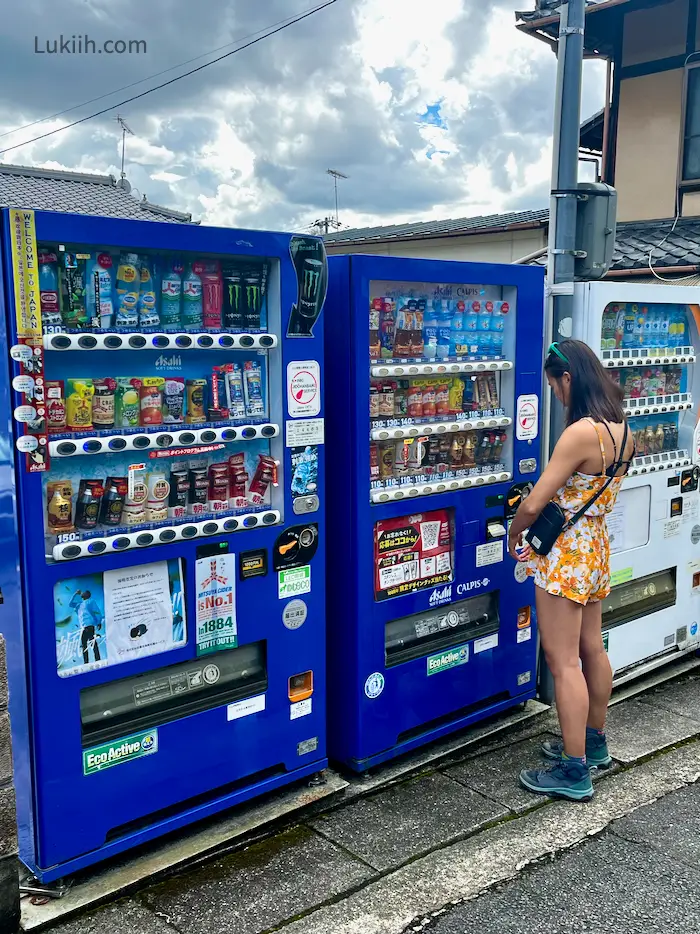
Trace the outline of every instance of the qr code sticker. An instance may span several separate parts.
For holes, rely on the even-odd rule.
[[[439,541],[439,536],[442,523],[439,521],[429,521],[420,523],[422,551],[429,551],[438,547]]]

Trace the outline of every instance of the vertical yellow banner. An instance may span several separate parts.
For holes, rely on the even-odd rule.
[[[38,253],[36,239],[34,212],[30,210],[10,209],[15,300],[16,325],[19,338],[37,338],[40,342],[42,335],[41,309],[40,302]]]

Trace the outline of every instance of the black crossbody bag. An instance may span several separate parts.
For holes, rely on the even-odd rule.
[[[552,501],[547,504],[525,535],[525,539],[536,554],[543,556],[549,553],[560,535],[576,524],[608,487],[612,482],[623,461],[628,435],[628,426],[626,422],[619,456],[614,463],[612,476],[608,477],[606,483],[584,504],[580,510],[567,520],[566,515],[558,504]]]

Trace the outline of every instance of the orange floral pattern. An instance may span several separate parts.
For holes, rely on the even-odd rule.
[[[551,594],[563,597],[582,605],[604,599],[610,592],[610,552],[606,517],[613,509],[624,477],[616,477],[602,494],[577,523],[560,535],[548,555],[532,555],[528,563],[528,574],[534,578],[535,585]],[[608,481],[605,475],[592,475],[575,472],[553,498],[569,519]]]

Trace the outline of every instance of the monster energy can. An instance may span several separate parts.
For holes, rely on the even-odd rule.
[[[244,316],[243,288],[240,268],[232,265],[224,265],[222,269],[223,283],[223,293],[222,324],[224,329],[230,331],[242,331],[245,325]]]

